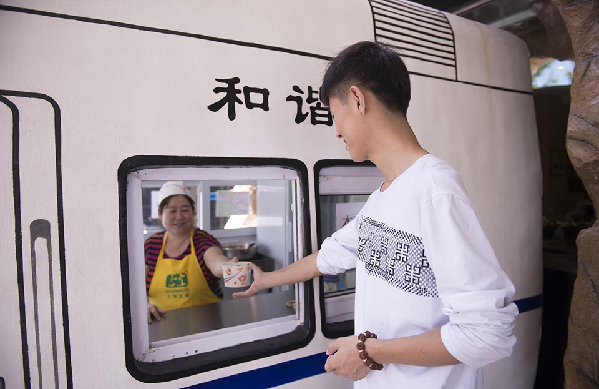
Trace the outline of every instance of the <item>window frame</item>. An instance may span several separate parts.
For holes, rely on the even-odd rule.
[[[280,318],[224,329],[229,333],[237,330],[251,333],[243,343],[218,348],[218,354],[213,347],[201,352],[196,351],[211,343],[209,337],[201,334],[193,339],[172,344],[163,344],[164,351],[169,353],[176,352],[174,358],[154,362],[143,356],[150,350],[146,317],[145,297],[140,300],[141,292],[145,296],[145,277],[138,275],[139,261],[135,264],[129,259],[134,257],[131,252],[138,254],[140,245],[143,257],[143,232],[135,230],[141,225],[141,180],[150,173],[150,180],[173,179],[172,170],[177,169],[177,179],[202,180],[198,173],[206,173],[208,181],[214,181],[210,177],[216,170],[232,172],[231,178],[244,169],[253,170],[252,174],[259,172],[255,178],[273,179],[273,171],[292,170],[296,184],[295,191],[297,198],[294,227],[295,261],[310,253],[310,237],[308,173],[305,165],[300,160],[279,158],[190,157],[137,155],[125,159],[120,165],[118,171],[119,197],[119,221],[125,352],[125,360],[127,369],[133,377],[142,382],[162,382],[274,355],[305,347],[315,335],[315,313],[312,280],[297,285],[296,294],[298,305],[295,320],[284,320]],[[277,330],[276,336],[269,336],[272,330]],[[132,183],[139,179],[139,185]]]
[[[358,162],[342,159],[326,159],[320,160],[314,165],[314,184],[316,212],[316,226],[318,249],[321,249],[321,243],[324,239],[321,223],[321,188],[326,192],[322,195],[353,195],[372,194],[373,190],[361,188],[357,183],[354,175],[343,175],[339,174],[339,177],[347,177],[342,184],[344,190],[336,190],[331,184],[332,180],[326,180],[324,184],[321,184],[320,176],[322,171],[329,168],[331,173],[340,172],[348,168],[367,168],[370,170],[377,167],[370,161]],[[326,297],[324,291],[324,279],[321,275],[319,278],[319,289],[321,292],[319,295],[322,334],[326,337],[332,339],[345,336],[349,336],[354,334],[354,320],[349,320],[339,321],[331,323],[327,322],[327,307],[331,307],[340,312],[347,313],[348,309],[348,304],[351,304],[352,311],[354,306],[352,296],[355,296],[355,289],[346,291],[332,292],[330,296]],[[374,177],[368,182],[372,185],[376,184],[380,185],[383,181],[381,181],[382,173],[381,176],[372,176],[369,174],[357,177],[363,178],[366,177]],[[346,192],[351,189],[351,193]]]

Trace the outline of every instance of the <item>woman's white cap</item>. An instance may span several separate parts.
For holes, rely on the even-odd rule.
[[[187,189],[184,185],[183,181],[168,181],[162,186],[158,194],[158,204],[161,204],[163,200],[170,196],[177,195],[185,195],[191,197],[191,195]]]

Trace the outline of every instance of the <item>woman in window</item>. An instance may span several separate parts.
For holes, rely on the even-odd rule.
[[[165,231],[158,232],[145,241],[146,287],[148,297],[147,310],[147,322],[151,325],[152,319],[159,320],[169,310],[206,304],[222,301],[222,291],[220,287],[220,279],[223,275],[221,264],[230,261],[223,253],[219,242],[207,232],[194,227],[194,219],[196,212],[195,203],[181,181],[167,181],[160,190],[158,214]],[[238,261],[235,257],[232,261]]]

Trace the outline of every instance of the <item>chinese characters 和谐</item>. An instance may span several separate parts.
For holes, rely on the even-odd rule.
[[[216,94],[224,94],[221,99],[208,106],[208,109],[213,112],[217,112],[227,105],[227,114],[230,121],[236,120],[236,105],[244,105],[248,109],[260,108],[264,111],[269,111],[269,101],[270,93],[268,89],[255,87],[245,86],[241,89],[236,87],[241,81],[239,77],[225,79],[215,79],[217,82],[225,84],[226,86],[215,87],[212,91]],[[296,103],[296,108],[295,123],[299,124],[302,123],[310,116],[310,123],[313,125],[323,124],[328,126],[332,126],[333,122],[332,116],[328,108],[323,105],[319,98],[319,92],[311,86],[307,86],[307,93],[297,85],[293,85],[292,89],[294,93],[287,96],[286,101]],[[239,99],[243,91],[243,100]],[[307,110],[304,110],[304,102],[307,106]]]

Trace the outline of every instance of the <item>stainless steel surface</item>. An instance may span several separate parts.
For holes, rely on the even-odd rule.
[[[255,242],[244,242],[246,243],[227,244],[223,244],[222,248],[224,255],[231,259],[236,257],[240,260],[245,260],[253,258],[256,254],[257,246]]]
[[[155,321],[149,325],[149,339],[150,343],[219,329],[291,315],[295,315],[295,309],[286,306],[287,302],[295,299],[295,291],[289,291],[263,294],[244,299],[226,300],[220,303],[215,303],[194,307],[184,308],[168,311],[167,316],[160,321]]]

